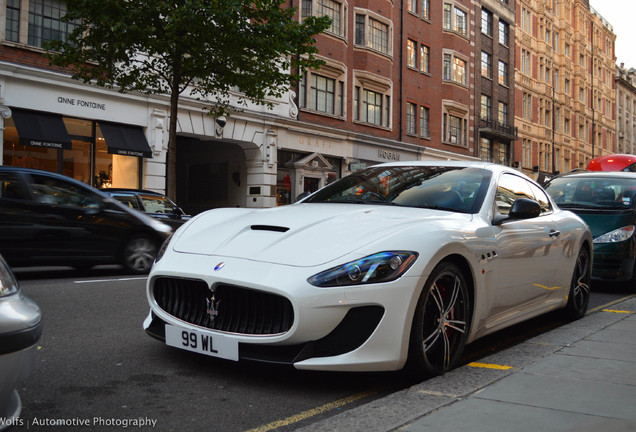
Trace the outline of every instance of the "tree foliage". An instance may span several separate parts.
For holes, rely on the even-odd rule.
[[[68,0],[65,20],[78,24],[67,39],[48,43],[48,56],[52,64],[72,68],[74,78],[123,92],[136,91],[152,94],[165,94],[171,96],[168,174],[168,196],[175,197],[170,181],[174,176],[176,145],[176,122],[179,97],[187,88],[189,96],[210,101],[209,110],[213,115],[230,114],[234,109],[230,96],[236,88],[240,90],[238,102],[246,105],[248,101],[272,106],[271,98],[281,97],[298,78],[295,72],[300,68],[317,68],[323,63],[315,57],[316,51],[314,36],[329,26],[329,18],[309,17],[300,22],[294,19],[295,9],[288,7],[282,0]]]

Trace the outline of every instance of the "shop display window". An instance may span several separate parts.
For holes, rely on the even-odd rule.
[[[31,168],[60,173],[98,188],[107,187],[134,188],[140,188],[141,178],[141,157],[119,155],[109,153],[107,145],[101,132],[95,121],[89,120],[64,117],[64,124],[73,144],[71,149],[63,149],[22,145],[14,122],[12,118],[5,120],[5,126],[2,159],[3,165],[7,165]]]

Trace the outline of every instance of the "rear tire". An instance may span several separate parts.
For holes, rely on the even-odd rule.
[[[442,374],[452,369],[460,359],[466,343],[471,313],[471,308],[466,280],[460,268],[452,262],[443,262],[437,265],[429,277],[421,294],[417,304],[411,330],[407,368],[410,373],[423,378],[429,376]]]
[[[136,274],[141,274],[148,273],[152,267],[158,251],[156,243],[150,238],[144,235],[140,235],[132,237],[126,244],[123,251],[123,266],[130,272]]]
[[[572,278],[567,304],[564,310],[566,315],[570,319],[575,320],[583,317],[587,311],[591,290],[591,264],[590,253],[586,247],[582,247],[578,254]]]

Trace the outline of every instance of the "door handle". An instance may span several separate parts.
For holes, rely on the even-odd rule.
[[[549,233],[549,236],[554,239],[558,237],[561,234],[560,231],[552,229],[551,229]]]

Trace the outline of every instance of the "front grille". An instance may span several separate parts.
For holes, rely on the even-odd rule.
[[[216,307],[218,314],[212,318],[208,312],[208,301],[213,296],[206,282],[199,280],[161,277],[154,281],[153,292],[156,301],[160,308],[169,314],[183,321],[202,327],[230,333],[254,335],[272,335],[284,333],[290,329],[294,320],[293,308],[290,301],[284,297],[277,295],[230,285],[223,285],[217,286],[214,295]]]

